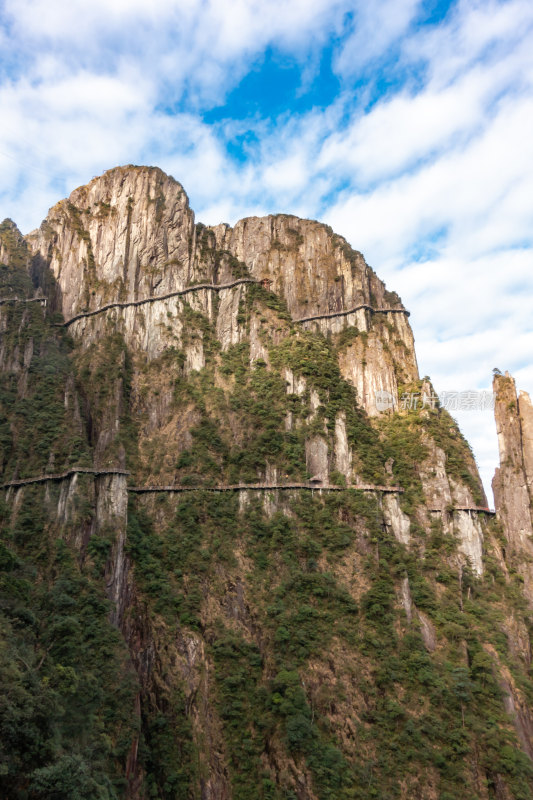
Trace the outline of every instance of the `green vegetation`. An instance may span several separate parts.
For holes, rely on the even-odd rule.
[[[7,329],[3,337],[7,368],[0,372],[0,467],[7,479],[41,474],[51,464],[56,468],[65,469],[74,464],[90,464],[84,432],[72,415],[74,401],[71,367],[72,343],[64,329],[53,327],[53,321],[39,303],[3,305],[1,313],[5,316]],[[15,295],[29,296],[32,288],[29,274],[21,267],[27,264],[25,244],[15,242],[18,248],[10,257],[15,266],[0,266],[0,279]]]
[[[24,501],[14,523],[10,523],[7,508],[2,506],[2,539],[0,543],[0,747],[0,793],[3,797],[24,800],[87,798],[113,800],[123,796],[125,763],[132,739],[137,734],[133,708],[137,679],[128,663],[126,649],[120,635],[108,622],[109,605],[105,599],[99,574],[81,570],[73,552],[50,528],[43,496],[44,488],[25,489]]]
[[[0,263],[0,278],[1,296],[5,297],[11,294],[15,296],[29,296],[32,286],[28,270],[29,258],[27,247],[18,230],[11,220],[7,219],[0,223],[0,246],[7,252],[9,266]]]
[[[131,358],[121,333],[111,333],[101,337],[81,353],[76,353],[73,365],[76,371],[76,388],[84,411],[84,415],[90,422],[86,432],[92,449],[98,447],[100,463],[116,465],[121,453],[125,451],[133,463],[136,453],[137,442],[134,424],[129,413],[129,399],[131,391],[132,367]],[[104,429],[112,427],[115,416],[119,422],[117,435],[109,438],[108,445],[103,453],[98,437]]]
[[[474,473],[475,463],[471,449],[447,411],[439,408],[431,409],[418,409],[383,417],[379,424],[384,440],[384,450],[386,457],[394,459],[394,471],[400,485],[406,489],[406,493],[402,500],[404,509],[411,514],[417,505],[421,505],[424,501],[422,486],[419,475],[419,466],[429,455],[427,443],[431,441],[444,452],[446,460],[446,473],[452,479],[467,486],[472,494],[475,504],[483,506],[483,495],[480,481]]]
[[[165,197],[162,188],[158,186],[158,192],[154,198],[150,197],[148,199],[149,204],[155,204],[155,218],[157,223],[161,222],[163,217],[163,213],[166,207]]]
[[[337,414],[342,412],[345,418],[348,440],[353,447],[360,463],[361,474],[364,479],[378,484],[384,482],[384,464],[383,449],[376,432],[370,424],[366,415],[358,405],[356,393],[353,387],[341,376],[335,349],[322,335],[303,331],[297,336],[287,337],[278,347],[271,350],[271,359],[273,366],[280,368],[284,366],[289,368],[297,375],[304,376],[310,388],[317,389],[320,399],[319,417],[315,424],[315,428],[320,431],[325,426],[331,433],[334,429]]]
[[[290,518],[280,511],[267,518],[260,499],[251,499],[246,509],[240,512],[236,495],[194,494],[181,501],[165,501],[164,514],[158,503],[156,517],[173,522],[160,526],[143,501],[129,517],[144,519],[144,551],[130,532],[137,575],[155,616],[163,615],[166,626],[184,626],[203,635],[211,644],[219,714],[223,727],[234,797],[280,798],[292,795],[290,785],[265,768],[260,754],[276,745],[311,775],[318,797],[332,798],[401,797],[402,784],[417,792],[424,787],[422,776],[429,776],[440,798],[462,797],[470,780],[466,765],[474,757],[493,785],[502,774],[514,798],[530,798],[531,767],[526,757],[513,749],[516,738],[505,714],[495,661],[485,648],[493,645],[504,663],[518,667],[501,632],[500,598],[489,592],[495,569],[482,583],[464,570],[460,581],[457,572],[442,570],[455,546],[436,523],[422,559],[415,545],[409,552],[383,531],[379,507],[372,497],[350,490],[336,495],[293,498]],[[439,648],[434,654],[425,647],[416,618],[408,625],[398,602],[399,584],[408,576],[412,600],[434,625]],[[348,693],[358,752],[344,751],[337,737],[334,708]],[[336,688],[314,685],[313,671],[327,654],[335,660]],[[244,600],[235,587],[236,553],[244,551],[251,563],[243,582]],[[349,587],[367,584],[359,603],[355,602]],[[516,601],[511,587],[503,589],[514,608]],[[521,671],[521,683],[531,693],[533,686]],[[219,608],[214,614],[206,608],[207,597]],[[354,563],[348,578],[344,564]]]

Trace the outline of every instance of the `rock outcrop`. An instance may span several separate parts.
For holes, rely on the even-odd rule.
[[[495,474],[493,484],[496,511],[502,524],[509,556],[514,560],[517,569],[524,579],[524,589],[530,602],[533,602],[533,408],[528,394],[524,392],[517,393],[514,379],[506,371],[505,375],[495,374],[493,385],[495,396],[495,415],[499,449],[500,465]]]

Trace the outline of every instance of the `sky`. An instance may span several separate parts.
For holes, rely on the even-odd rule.
[[[512,372],[520,388],[533,393],[533,2],[521,0],[219,0],[0,0],[0,219],[11,217],[25,233],[38,226],[52,204],[109,167],[129,163],[157,165],[183,183],[199,221],[233,223],[244,216],[284,212],[325,221],[361,252],[389,288],[397,291],[411,314],[421,375],[429,375],[437,392],[489,390],[494,367]],[[455,414],[475,453],[487,489],[498,458],[491,410]]]

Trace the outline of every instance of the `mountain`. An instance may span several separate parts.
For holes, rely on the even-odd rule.
[[[351,798],[500,799],[533,797],[533,737],[530,633],[532,590],[530,578],[531,406],[517,397],[510,377],[496,376],[496,406],[502,462],[496,484],[497,514],[490,512],[470,448],[435,396],[428,377],[420,380],[407,310],[346,240],[321,223],[286,215],[246,218],[232,227],[196,224],[183,187],[158,169],[128,166],[110,170],[53,207],[39,229],[24,237],[9,219],[0,225],[0,520],[0,796],[11,799],[339,800]]]

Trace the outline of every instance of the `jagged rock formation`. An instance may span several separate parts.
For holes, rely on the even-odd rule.
[[[524,581],[524,590],[529,600],[533,603],[533,407],[527,392],[520,392],[518,396],[513,378],[506,371],[505,375],[498,374],[494,376],[493,387],[495,395],[495,415],[499,446],[500,466],[496,471],[493,481],[493,489],[497,514],[502,523],[508,551]]]
[[[213,800],[341,800],[351,798],[522,798],[532,796],[529,619],[519,582],[502,549],[498,522],[478,509],[487,505],[472,454],[449,414],[438,408],[400,409],[400,393],[430,391],[429,383],[419,381],[411,329],[398,296],[389,292],[360,255],[322,223],[281,215],[210,227],[196,223],[182,186],[156,168],[126,167],[111,170],[56,205],[38,230],[23,238],[11,222],[0,225],[0,297],[46,297],[47,303],[8,302],[0,306],[0,462],[1,466],[0,629],[7,645],[0,653],[0,683],[16,687],[0,705],[0,794],[10,798],[73,797],[140,800],[150,797]],[[303,484],[307,490],[212,492],[198,486]],[[376,404],[376,393],[387,392],[395,401],[384,408]],[[365,484],[389,489],[363,492],[345,487]],[[153,491],[156,487],[189,486],[190,492]],[[25,478],[55,475],[53,482],[25,483]],[[13,734],[20,719],[26,720],[23,738]]]

